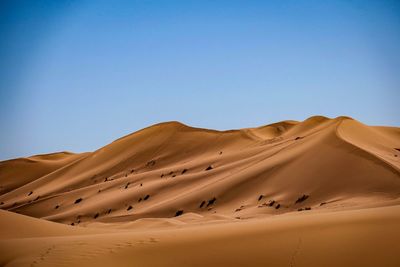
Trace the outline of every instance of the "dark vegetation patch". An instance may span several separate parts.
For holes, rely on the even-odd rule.
[[[303,208],[299,208],[298,211],[312,210],[311,209],[311,207],[307,207]]]
[[[150,195],[147,195],[142,199],[145,200],[149,199]]]
[[[146,166],[149,167],[151,167],[155,165],[156,163],[156,161],[154,160],[149,160],[151,161],[147,162]]]
[[[57,209],[61,206],[57,205],[56,204],[55,209]]]
[[[140,198],[139,197],[138,202],[141,202],[142,200],[142,198]]]
[[[308,198],[309,198],[309,195],[305,195],[304,193],[304,195],[300,197],[296,200],[295,204],[300,203],[304,201]]]
[[[184,211],[182,210],[178,210],[177,212],[176,210],[175,217],[182,215]]]
[[[185,168],[185,169],[182,170],[181,174],[183,174],[187,172],[189,170]]]
[[[129,187],[130,183],[129,182],[125,185],[125,189],[127,189]]]
[[[131,210],[133,207],[130,205],[127,209],[127,211]]]
[[[79,198],[75,200],[74,204],[76,204],[80,203],[83,199],[81,198]]]
[[[216,200],[215,196],[214,198],[208,201],[207,206],[208,207],[214,204]]]

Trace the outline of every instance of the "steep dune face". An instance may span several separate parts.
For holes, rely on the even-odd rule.
[[[169,218],[188,213],[197,214],[200,220],[219,215],[228,218],[248,218],[314,209],[320,210],[347,209],[392,205],[398,202],[400,194],[400,152],[394,148],[400,148],[399,129],[367,126],[347,117],[332,119],[319,116],[310,118],[302,122],[286,121],[257,128],[227,131],[217,131],[194,128],[176,122],[162,123],[144,129],[122,138],[92,153],[48,158],[30,158],[38,163],[33,167],[16,168],[15,161],[0,162],[1,173],[0,184],[7,189],[0,197],[1,208],[36,217],[69,224],[78,224],[134,221],[143,218]]]
[[[377,158],[391,166],[394,170],[400,171],[399,166],[399,160],[398,158],[400,150],[398,149],[400,137],[400,129],[398,128],[369,127],[359,122],[352,120],[346,120],[341,123],[338,133],[344,140],[354,145],[367,152],[372,156]]]

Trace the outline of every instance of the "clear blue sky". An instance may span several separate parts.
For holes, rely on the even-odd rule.
[[[227,129],[257,126],[288,119],[302,120],[316,114],[334,117],[341,115],[351,116],[367,124],[400,126],[400,1],[318,1],[186,1],[40,1],[4,1],[0,5],[0,159],[65,150],[78,152],[94,150],[126,134],[158,122],[176,120],[194,126],[219,129]]]

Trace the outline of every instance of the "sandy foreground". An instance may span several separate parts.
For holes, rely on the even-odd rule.
[[[126,136],[96,151],[79,154],[65,152],[0,161],[0,266],[400,266],[400,128],[365,125],[348,117],[328,118],[316,116],[302,122],[285,121],[256,128],[226,131],[217,131],[190,127],[177,122],[160,123]]]

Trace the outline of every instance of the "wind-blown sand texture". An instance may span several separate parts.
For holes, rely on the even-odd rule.
[[[369,126],[347,117],[330,118],[315,116],[302,122],[284,121],[262,127],[225,131],[217,131],[190,127],[177,122],[162,123],[146,128],[124,137],[94,152],[75,154],[65,152],[4,161],[0,163],[0,244],[0,265],[5,266],[336,266],[400,266],[400,128]]]

